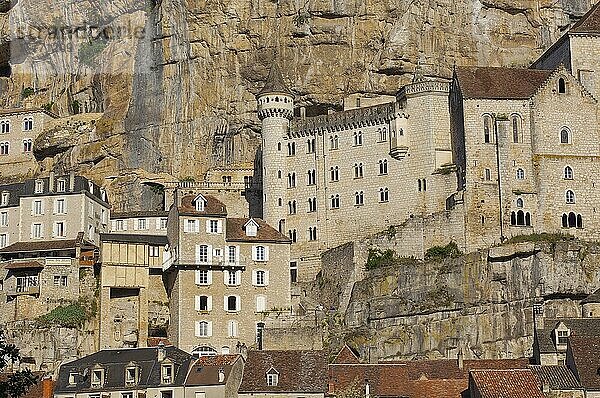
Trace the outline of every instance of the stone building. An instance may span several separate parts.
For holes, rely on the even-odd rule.
[[[111,234],[142,235],[151,235],[166,236],[167,230],[168,211],[134,211],[132,212],[111,212],[109,229]]]
[[[15,109],[0,110],[0,167],[6,175],[17,175],[26,177],[30,177],[38,171],[38,165],[33,154],[33,143],[39,134],[43,131],[44,127],[49,121],[58,117],[58,116],[44,109],[33,109],[19,108]]]
[[[311,279],[319,269],[319,255],[326,249],[385,230],[406,237],[400,255],[421,257],[429,247],[455,241],[462,250],[470,251],[500,243],[513,236],[540,233],[564,233],[587,239],[600,239],[596,204],[600,198],[600,192],[595,180],[596,163],[600,161],[600,135],[598,131],[598,108],[600,57],[600,3],[596,5],[529,68],[456,67],[450,82],[439,78],[424,78],[418,69],[412,83],[401,88],[396,96],[365,100],[357,95],[344,101],[344,111],[308,117],[304,109],[295,112],[293,95],[286,85],[278,66],[274,64],[264,87],[257,95],[258,116],[262,123],[262,157],[259,169],[262,175],[264,219],[292,239],[291,266],[298,267],[299,280]]]
[[[167,285],[170,301],[171,320],[168,337],[172,343],[185,350],[200,354],[221,352],[225,353],[232,352],[240,343],[249,346],[260,345],[263,317],[270,309],[286,310],[290,307],[289,240],[262,220],[255,218],[228,218],[226,205],[210,195],[190,194],[177,198],[170,211],[168,225],[168,235],[171,258],[165,265]]]
[[[169,252],[165,248],[168,244],[166,236],[118,233],[101,235],[101,267],[100,290],[100,348],[146,347],[148,337],[166,337],[166,328],[168,324],[168,299],[162,279],[163,266],[169,259]]]
[[[0,299],[4,304],[0,308],[0,317],[4,322],[33,318],[46,313],[59,305],[85,297],[92,300],[95,286],[94,267],[98,258],[99,234],[106,230],[108,218],[108,205],[106,196],[98,186],[84,178],[73,174],[55,177],[52,173],[49,177],[29,180],[19,183],[0,186],[0,276],[1,280]]]

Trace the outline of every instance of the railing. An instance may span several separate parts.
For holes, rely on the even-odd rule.
[[[24,295],[39,294],[40,290],[39,286],[15,286],[11,287],[9,287],[6,291],[7,295],[11,296],[20,295]]]

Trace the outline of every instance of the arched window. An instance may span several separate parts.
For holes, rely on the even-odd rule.
[[[387,130],[385,127],[381,129],[379,129],[379,141],[382,142],[387,141]]]
[[[385,188],[380,188],[379,191],[379,196],[380,202],[388,202],[389,200],[389,190],[386,186]]]
[[[583,228],[582,219],[582,218],[581,214],[577,214],[576,221],[576,227],[579,228]]]
[[[567,190],[565,194],[565,199],[567,204],[574,204],[575,202],[575,195],[573,191],[571,190]]]
[[[330,150],[334,150],[338,149],[339,140],[338,135],[333,135],[329,137],[330,141]]]
[[[317,208],[317,199],[314,197],[308,199],[308,212],[315,212]]]
[[[355,163],[354,166],[354,178],[362,178],[363,176],[363,163]]]
[[[558,93],[563,94],[567,93],[566,92],[566,82],[564,78],[562,77],[561,76],[558,80]]]
[[[522,210],[518,210],[520,211],[517,211],[517,217],[516,215],[517,221],[517,225],[525,225],[525,220],[524,213]]]
[[[493,142],[492,139],[491,125],[492,123],[491,117],[489,115],[485,115],[483,118],[484,139],[484,143],[489,143]]]
[[[282,206],[282,198],[278,198],[278,205],[281,206]]]
[[[309,227],[308,231],[309,237],[309,241],[316,241],[317,239],[317,228],[316,226],[314,227]]]
[[[388,174],[388,164],[387,159],[382,159],[384,160],[379,160],[379,173],[380,175],[384,175]]]
[[[33,117],[25,117],[23,120],[23,131],[31,131],[33,128]]]
[[[519,180],[523,180],[525,176],[524,170],[522,168],[518,168],[516,172],[516,179]]]
[[[0,142],[0,155],[8,155],[9,153],[10,146],[9,142]]]
[[[531,216],[529,212],[526,212],[525,215],[525,224],[526,226],[530,226],[531,224]]]
[[[279,179],[282,177],[282,173],[281,170],[278,170],[277,175]]]
[[[423,179],[422,181],[423,191],[427,191],[427,183],[426,179]]]
[[[573,170],[570,166],[566,166],[564,169],[564,179],[573,179]]]
[[[209,336],[208,329],[208,322],[204,321],[200,321],[197,325],[197,335],[200,337],[204,337]]]
[[[511,225],[516,225],[516,214],[513,210],[511,213]]]
[[[363,140],[362,131],[354,131],[353,136],[353,140],[354,146],[361,146],[363,142]]]
[[[334,182],[339,181],[339,167],[337,166],[330,168],[330,173],[331,181]]]
[[[5,133],[9,133],[10,131],[10,121],[8,120],[3,120],[1,121],[0,122],[0,133],[4,134]]]
[[[422,190],[422,184],[421,179],[418,179],[418,191],[421,192]]]
[[[516,207],[519,208],[523,208],[524,206],[524,202],[522,198],[517,198],[516,203]]]
[[[281,142],[278,142],[277,147],[278,151],[281,151]]]
[[[334,209],[338,209],[340,206],[340,195],[338,194],[334,195],[331,195],[330,199],[331,201],[331,208]]]
[[[571,134],[570,130],[566,127],[562,127],[560,131],[560,143],[563,144],[567,144],[571,143]]]
[[[359,206],[364,204],[364,195],[363,191],[359,191],[361,192],[355,192],[355,205]]]
[[[307,185],[315,185],[316,183],[316,170],[314,169],[310,169],[312,170],[308,170],[307,175]]]
[[[576,227],[576,214],[572,212],[569,212],[568,219],[568,226],[571,227]]]
[[[522,131],[521,126],[521,119],[519,115],[513,115],[511,118],[511,123],[513,138],[513,142],[515,143],[519,143],[523,142],[523,140],[521,132]]]
[[[562,219],[562,226],[563,228],[567,228],[568,226],[568,218],[567,214],[564,214],[563,212]]]
[[[314,138],[311,138],[307,140],[307,153],[314,153],[316,149],[316,142]]]

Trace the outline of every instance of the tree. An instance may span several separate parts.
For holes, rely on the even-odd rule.
[[[27,369],[26,370],[18,371],[0,379],[0,398],[16,398],[21,396],[26,393],[29,388],[38,382],[38,377],[33,374],[31,370]],[[4,372],[9,364],[20,361],[21,355],[20,357],[19,349],[13,344],[8,344],[5,339],[4,334],[0,329],[0,373]]]

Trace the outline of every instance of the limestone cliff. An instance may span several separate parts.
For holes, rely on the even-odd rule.
[[[537,1],[509,0],[241,0],[88,0],[72,2],[61,0],[5,0],[0,5],[0,106],[44,105],[64,115],[80,112],[102,112],[88,149],[73,152],[67,146],[62,153],[45,153],[53,159],[47,167],[78,168],[99,182],[124,170],[131,170],[141,179],[165,174],[175,179],[190,176],[198,178],[212,165],[253,159],[260,140],[253,95],[261,88],[275,53],[300,104],[317,109],[338,105],[342,97],[351,93],[394,93],[420,63],[425,74],[449,76],[453,64],[526,65],[591,6],[588,0]],[[140,206],[134,195],[119,195],[132,189],[132,182],[113,182],[117,208]],[[83,140],[71,140],[80,146],[89,144]],[[106,147],[119,156],[106,156]]]

